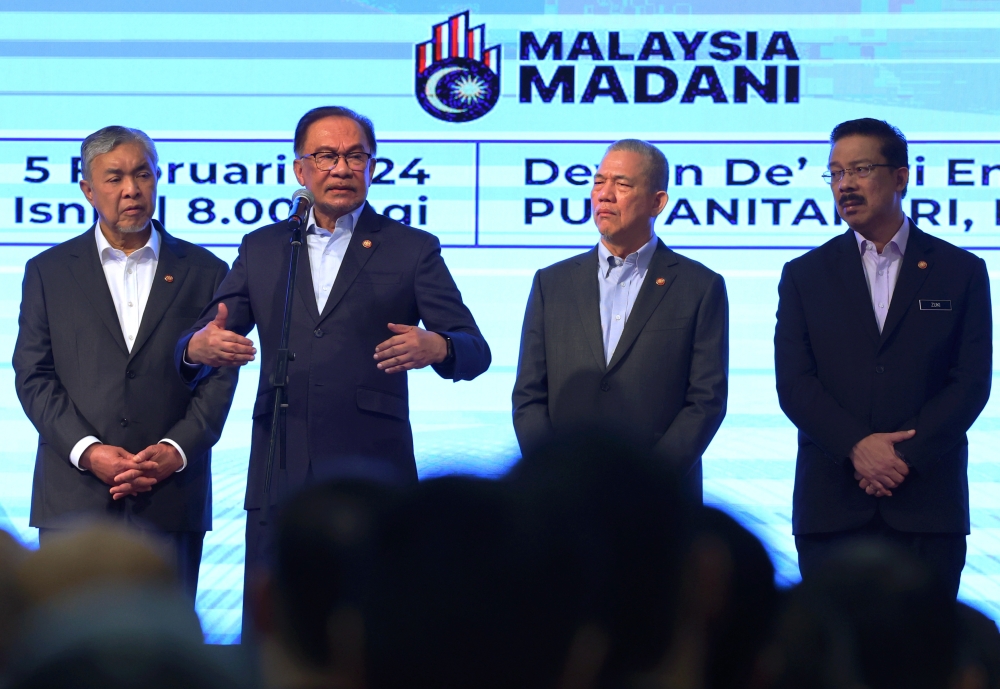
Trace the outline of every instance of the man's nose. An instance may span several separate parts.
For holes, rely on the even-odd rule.
[[[342,156],[339,156],[335,165],[329,172],[331,174],[340,177],[349,177],[353,176],[353,171],[349,166],[346,157]]]
[[[123,195],[128,198],[132,198],[140,195],[141,189],[134,178],[130,176],[125,176],[123,182]]]
[[[857,188],[857,184],[856,175],[847,174],[845,173],[841,180],[836,185],[838,190],[842,192],[852,190]]]

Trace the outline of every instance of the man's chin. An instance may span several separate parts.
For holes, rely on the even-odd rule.
[[[123,234],[132,234],[142,232],[149,226],[150,218],[147,218],[140,223],[137,222],[121,223],[116,224],[115,228],[118,233]]]

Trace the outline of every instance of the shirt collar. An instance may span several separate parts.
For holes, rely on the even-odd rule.
[[[899,228],[893,237],[886,245],[886,247],[894,245],[900,256],[904,255],[910,232],[910,227],[909,220],[905,215]],[[858,244],[860,253],[864,254],[867,248],[869,241],[856,231],[854,233]]]
[[[362,203],[358,208],[348,214],[340,217],[336,222],[336,229],[344,229],[348,234],[352,233],[357,224],[359,218],[365,207],[365,203]],[[316,222],[313,208],[310,208],[307,223],[307,234],[319,234],[324,232],[332,234],[332,232],[318,226]]]
[[[143,252],[148,249],[152,251],[154,260],[158,260],[161,244],[161,240],[159,233],[150,220],[151,229],[150,236],[146,244],[134,253]],[[110,245],[100,228],[100,219],[95,225],[95,234],[99,255],[103,259],[107,251],[117,250]]]
[[[632,254],[628,255],[625,260],[636,255],[637,270],[642,273],[648,268],[658,243],[658,238],[654,231],[649,241]],[[599,241],[598,245],[599,265],[602,271],[610,270],[609,263],[609,259],[613,255],[604,244],[603,241]]]

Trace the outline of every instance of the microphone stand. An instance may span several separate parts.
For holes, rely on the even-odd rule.
[[[299,254],[302,243],[302,220],[293,215],[288,221],[291,231],[291,254],[288,272],[282,327],[274,368],[270,381],[275,390],[275,394],[263,491],[264,505],[261,516],[261,525],[270,523],[271,502],[270,497],[274,460],[280,441],[280,469],[286,469],[286,425],[288,369],[288,362],[294,360],[295,354],[289,351],[289,345],[292,309],[292,302],[296,281]]]

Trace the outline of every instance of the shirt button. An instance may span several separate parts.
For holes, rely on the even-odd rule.
[[[127,272],[128,274],[132,274],[132,269],[128,269]]]
[[[131,307],[133,306],[133,303],[132,302],[128,302],[128,306]]]
[[[133,335],[129,335],[128,339],[130,340],[134,340],[134,336]]]
[[[621,320],[621,316],[619,315],[615,315],[615,320]]]
[[[324,331],[320,328],[318,328],[314,330],[314,335],[316,338],[320,338],[324,335]]]
[[[885,308],[884,304],[883,303],[879,303],[879,308]]]
[[[883,273],[884,272],[880,270],[879,272],[878,270],[878,275],[882,275]]]
[[[626,283],[623,282],[619,284],[621,285],[619,286],[624,287]]]

